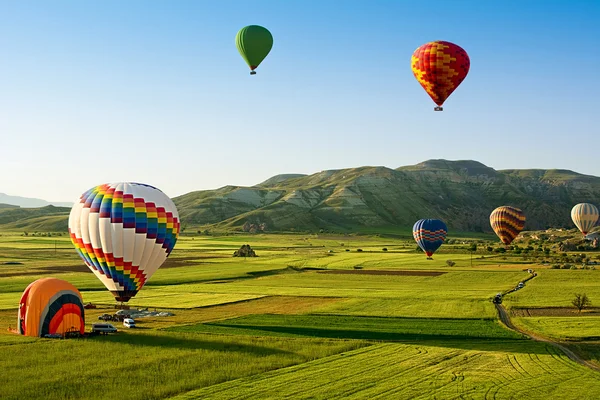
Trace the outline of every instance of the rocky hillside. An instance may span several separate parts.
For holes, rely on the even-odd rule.
[[[495,170],[475,161],[430,160],[416,165],[397,168],[371,167],[324,171],[311,175],[278,175],[254,187],[228,186],[217,190],[194,192],[175,198],[184,224],[195,225],[211,224],[222,227],[240,228],[246,223],[265,224],[267,230],[306,230],[327,229],[340,231],[358,229],[362,226],[392,226],[409,227],[419,218],[441,218],[455,231],[490,231],[489,214],[495,208],[502,205],[511,205],[523,209],[528,218],[526,229],[544,229],[548,227],[571,227],[570,208],[578,202],[595,202],[600,196],[600,178],[565,170]]]
[[[495,170],[475,161],[428,160],[420,164],[393,169],[382,167],[366,167],[324,171],[310,175],[292,174],[278,175],[252,187],[225,186],[219,189],[193,192],[174,198],[184,227],[194,227],[244,230],[277,231],[313,231],[324,229],[338,232],[355,231],[365,227],[411,227],[416,220],[422,218],[442,218],[453,231],[490,232],[489,215],[494,208],[503,205],[511,205],[522,209],[527,217],[526,230],[545,229],[549,227],[573,227],[570,216],[572,206],[580,202],[596,203],[600,196],[600,178],[565,170]],[[35,209],[9,208],[0,210],[0,228],[19,229],[53,227],[66,230],[69,208],[49,207]]]

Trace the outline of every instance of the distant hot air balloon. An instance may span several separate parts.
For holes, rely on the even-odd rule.
[[[413,236],[418,245],[426,254],[429,260],[433,254],[443,243],[447,234],[447,226],[443,221],[436,219],[421,219],[414,224],[413,229]]]
[[[586,203],[581,203],[574,206],[571,211],[571,217],[574,223],[584,236],[595,226],[598,220],[599,216],[599,212],[596,206],[592,204]]]
[[[43,278],[35,281],[28,286],[23,293],[20,301],[18,313],[18,333],[28,336],[39,337],[49,334],[55,334],[64,335],[68,332],[78,332],[83,335],[85,329],[84,320],[84,307],[80,293],[73,285],[66,281],[54,278]]]
[[[509,206],[502,206],[495,209],[490,216],[490,222],[493,230],[505,245],[509,245],[519,234],[522,230],[525,224],[526,219],[524,214],[520,209]]]
[[[237,33],[235,41],[238,51],[249,66],[251,70],[250,74],[252,75],[256,74],[255,70],[270,52],[273,45],[273,38],[270,32],[264,27],[256,25],[250,25],[243,28]]]
[[[158,189],[148,185],[136,183],[113,183],[96,186],[84,193],[72,208],[69,218],[69,232],[73,243],[82,259],[115,297],[117,301],[126,302],[138,292],[163,263],[171,252],[177,240],[180,227],[177,209],[171,199]]]
[[[433,109],[436,111],[443,111],[442,105],[450,95],[462,82],[468,74],[470,66],[470,60],[465,50],[458,46],[452,43],[444,41],[434,41],[423,45],[416,49],[411,58],[411,66],[413,73],[420,84],[438,106]]]

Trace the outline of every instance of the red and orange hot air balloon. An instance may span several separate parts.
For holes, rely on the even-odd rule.
[[[434,109],[436,111],[443,111],[442,105],[450,95],[462,82],[468,74],[470,66],[470,61],[469,57],[464,49],[457,45],[446,41],[434,41],[423,45],[416,49],[411,58],[411,68],[417,80],[437,105]]]

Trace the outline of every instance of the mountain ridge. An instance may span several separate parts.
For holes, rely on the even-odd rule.
[[[600,178],[562,169],[516,169],[496,170],[477,161],[469,160],[450,161],[437,159],[395,169],[379,166],[370,166],[322,171],[312,174],[279,174],[253,186],[224,186],[218,189],[196,191],[172,198],[179,210],[182,227],[197,227],[220,230],[241,230],[250,225],[266,226],[266,231],[311,231],[326,230],[338,232],[356,231],[365,228],[411,227],[419,218],[440,218],[454,231],[490,232],[489,215],[494,208],[504,205],[511,205],[522,209],[527,217],[526,229],[533,230],[554,227],[571,227],[570,208],[580,202],[593,202],[600,197]],[[38,227],[43,218],[51,218],[51,226],[57,226],[62,211],[51,210],[47,215],[36,215]],[[0,225],[4,214],[12,209],[0,210]],[[19,222],[13,221],[9,225],[14,226]],[[63,218],[68,218],[68,208]]]

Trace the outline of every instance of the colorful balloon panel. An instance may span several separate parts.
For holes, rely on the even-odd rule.
[[[251,25],[243,28],[237,33],[235,41],[237,49],[252,71],[251,74],[255,73],[254,71],[266,57],[272,49],[273,43],[273,38],[270,32],[264,27],[256,25]]]
[[[416,49],[411,58],[411,66],[414,76],[436,104],[440,107],[452,93],[462,82],[466,77],[470,68],[470,60],[465,50],[459,46],[449,42],[443,41],[434,41],[423,45]]]
[[[571,211],[571,217],[574,223],[581,232],[585,235],[595,226],[598,220],[599,216],[599,212],[596,206],[592,204],[586,203],[581,203],[574,206]]]
[[[25,290],[20,300],[18,314],[18,332],[23,335],[37,337],[42,337],[47,334],[59,334],[64,336],[67,332],[75,331],[83,334],[85,329],[84,318],[84,309],[82,299],[78,290],[71,283],[55,278],[42,278],[30,284]]]
[[[137,293],[164,262],[173,249],[179,234],[180,226],[178,212],[172,200],[157,188],[144,184],[123,182],[96,186],[84,193],[72,208],[69,218],[69,234],[74,245],[82,259],[118,301],[127,301]]]
[[[508,245],[517,237],[524,227],[526,219],[524,214],[520,209],[509,206],[502,206],[495,209],[490,216],[490,223],[494,231],[504,244]]]
[[[418,245],[426,254],[429,257],[442,245],[445,240],[447,233],[447,226],[443,221],[435,219],[421,219],[414,224],[413,229],[413,236]]]

